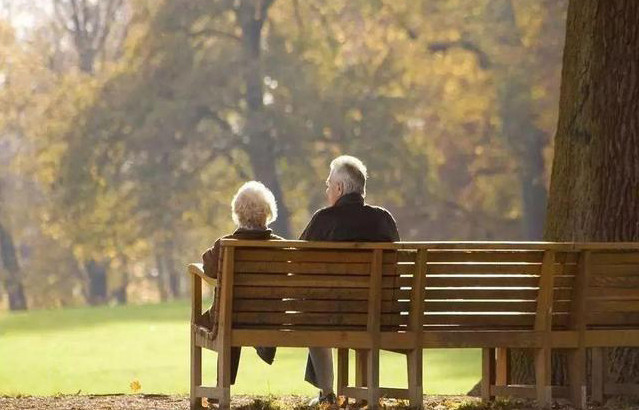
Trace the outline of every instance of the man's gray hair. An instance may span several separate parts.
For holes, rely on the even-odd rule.
[[[232,208],[232,218],[236,225],[241,228],[252,229],[263,229],[277,219],[277,206],[274,196],[270,190],[260,182],[254,181],[249,181],[242,185],[234,196],[231,204]]]
[[[334,159],[330,164],[330,168],[335,182],[342,183],[344,192],[343,194],[358,193],[365,197],[366,193],[366,187],[367,171],[366,167],[362,161],[355,157],[347,155],[343,155]]]

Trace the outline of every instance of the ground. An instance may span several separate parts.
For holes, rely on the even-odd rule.
[[[189,408],[187,396],[151,395],[107,395],[105,396],[62,396],[40,397],[0,397],[0,409],[7,410],[47,409],[92,410],[185,410]],[[424,400],[424,410],[536,410],[533,402],[521,401],[499,401],[489,405],[484,405],[477,399],[464,396],[426,396]],[[235,396],[233,400],[232,408],[238,410],[309,410],[305,404],[309,398],[301,396],[283,396],[275,398],[248,396]],[[639,402],[634,402],[627,400],[612,400],[604,406],[589,406],[589,410],[639,410]],[[407,407],[384,401],[385,409],[407,409]],[[559,402],[553,405],[553,410],[572,410],[567,404]],[[350,409],[357,409],[357,406],[351,406]]]
[[[0,313],[0,410],[45,409],[94,410],[185,410],[189,408],[187,395],[189,375],[189,307],[186,300],[156,305],[85,308],[25,312],[16,314]],[[257,359],[251,348],[243,350],[237,385],[233,386],[233,407],[238,410],[310,410],[304,404],[317,392],[302,380],[306,353],[305,349],[279,349],[274,366],[268,366]],[[447,350],[424,350],[425,392],[429,394],[465,394],[480,379],[481,357],[478,349],[451,349]],[[529,410],[534,408],[531,403],[519,401],[483,406],[476,399],[463,396],[425,396],[425,410]],[[384,352],[381,358],[381,383],[387,387],[404,387],[406,383],[405,361],[401,355]],[[616,401],[602,407],[591,407],[591,410],[639,410],[639,405]],[[205,357],[205,383],[209,384],[216,379],[212,353]],[[387,409],[407,409],[400,403],[386,401]],[[553,410],[569,410],[568,406],[558,403]]]
[[[0,395],[29,395],[44,396],[60,394],[112,394],[116,393],[165,394],[187,394],[189,390],[189,326],[190,307],[187,300],[153,305],[87,307],[51,310],[37,310],[21,313],[0,312]],[[233,395],[312,395],[317,392],[303,380],[306,357],[306,349],[279,349],[273,367],[260,361],[253,348],[245,348],[242,352],[237,383],[232,389]],[[424,350],[425,393],[430,394],[466,394],[480,379],[481,365],[481,352],[477,349],[457,349],[453,350]],[[406,363],[403,355],[383,351],[381,358],[381,383],[386,387],[406,387]],[[214,352],[204,351],[204,384],[212,384],[215,380]]]

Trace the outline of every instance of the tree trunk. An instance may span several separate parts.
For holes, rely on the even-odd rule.
[[[169,240],[165,248],[165,268],[168,273],[168,282],[170,294],[172,298],[179,298],[181,294],[181,276],[177,270],[175,265],[174,252],[174,244],[172,240]]]
[[[4,226],[0,224],[0,253],[6,273],[4,282],[4,286],[7,292],[9,301],[9,307],[11,311],[27,310],[27,303],[23,285],[20,275],[20,269],[14,245],[13,239],[8,231]]]
[[[247,145],[247,150],[255,179],[265,184],[273,193],[278,205],[278,219],[272,226],[275,232],[285,237],[290,237],[289,214],[284,199],[276,168],[276,156],[274,150],[275,142],[271,134],[274,130],[264,109],[263,94],[263,77],[261,61],[261,52],[262,28],[267,15],[268,9],[273,2],[272,0],[263,0],[261,1],[242,1],[237,11],[237,15],[242,31],[242,48],[244,61],[243,76],[246,87],[246,100],[247,104],[246,115],[245,134],[248,140]]]
[[[548,207],[548,217],[545,228],[545,239],[555,241],[639,241],[639,3],[635,0],[571,0],[569,7],[558,125]],[[610,349],[610,381],[618,383],[639,383],[639,356],[636,349]]]
[[[520,184],[522,203],[522,240],[538,240],[542,239],[547,200],[547,194],[544,182],[544,163],[543,150],[545,146],[545,134],[534,125],[531,98],[530,84],[526,84],[521,77],[521,66],[516,72],[506,76],[506,82],[498,94],[500,102],[500,110],[502,121],[502,132],[507,141],[511,151],[517,158],[519,165],[518,175]]]
[[[155,256],[157,273],[158,273],[157,282],[160,300],[162,302],[166,302],[168,299],[167,284],[166,275],[167,275],[165,263],[163,256],[160,252],[156,252]]]
[[[107,299],[107,267],[105,263],[92,259],[87,262],[84,265],[88,280],[87,300],[90,305],[98,305],[106,303]]]
[[[175,299],[181,297],[181,277],[175,269],[173,264],[170,265],[171,268],[169,276],[169,286],[171,297]]]
[[[547,202],[547,194],[544,182],[544,161],[543,152],[546,142],[545,134],[535,125],[535,115],[532,100],[532,86],[526,52],[516,20],[512,0],[501,0],[489,3],[488,9],[489,17],[488,21],[494,22],[494,27],[502,27],[494,33],[501,50],[512,50],[504,55],[515,56],[515,60],[504,61],[496,57],[495,75],[501,83],[497,91],[501,123],[501,132],[512,154],[517,158],[519,165],[518,175],[520,183],[522,203],[522,240],[541,240],[542,236]]]
[[[116,301],[120,305],[126,305],[128,302],[128,295],[127,290],[128,288],[129,278],[126,265],[125,265],[120,269],[123,269],[121,286],[112,292],[112,296]]]

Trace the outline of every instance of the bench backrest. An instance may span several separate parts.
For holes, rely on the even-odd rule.
[[[575,253],[524,249],[443,249],[429,250],[426,257],[425,278],[425,296],[423,330],[533,330],[543,324],[537,323],[538,313],[548,310],[543,305],[553,304],[552,327],[566,326],[570,309],[570,296],[576,257]],[[544,283],[544,269],[549,270]],[[546,288],[552,287],[550,293]]]
[[[586,293],[586,327],[591,328],[639,328],[639,251],[592,251],[589,256],[590,268],[587,273],[588,277]]]
[[[227,268],[233,271],[233,282],[229,290],[232,297],[230,316],[233,329],[315,330],[350,330],[400,332],[420,327],[424,330],[535,330],[542,331],[574,329],[582,324],[590,328],[639,327],[639,249],[635,246],[615,248],[612,243],[600,249],[592,244],[508,244],[502,248],[497,244],[454,243],[448,248],[445,243],[347,244],[313,244],[291,241],[253,246],[251,242],[226,240],[225,249],[232,249],[233,259]]]
[[[402,283],[397,273],[395,252],[391,250],[385,252],[369,250],[349,249],[325,249],[267,248],[239,247],[234,251],[232,321],[234,328],[293,330],[364,330],[368,329],[370,316],[376,313],[383,328],[398,328],[407,318],[400,313],[408,303],[399,303],[396,296]],[[381,307],[370,303],[381,292]],[[378,273],[380,284],[373,283]]]

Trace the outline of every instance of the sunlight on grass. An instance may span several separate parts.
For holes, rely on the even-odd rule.
[[[186,302],[174,302],[157,305],[85,308],[0,315],[0,394],[9,395],[21,394],[42,395],[80,393],[131,393],[131,383],[139,381],[141,393],[187,394],[189,379],[189,309]],[[303,381],[306,358],[306,349],[279,349],[273,367],[261,362],[252,348],[244,348],[236,386],[232,389],[235,394],[291,394],[316,395],[315,389]],[[480,379],[480,351],[475,349],[453,349],[449,350],[427,350],[424,354],[424,384],[426,393],[455,394],[467,392]],[[398,354],[383,351],[381,359],[381,384],[387,387],[402,387],[406,385],[405,358]],[[205,382],[213,384],[215,377],[214,352],[204,352]]]

